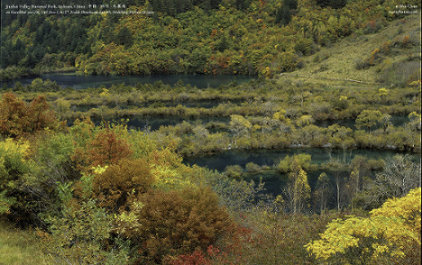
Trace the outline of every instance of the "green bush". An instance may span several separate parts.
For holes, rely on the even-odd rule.
[[[112,217],[107,214],[103,209],[96,206],[96,202],[91,200],[81,202],[77,207],[67,206],[64,208],[60,216],[51,216],[46,219],[49,225],[49,232],[52,234],[45,234],[43,238],[43,250],[49,256],[58,264],[97,264],[118,265],[128,264],[129,260],[129,248],[127,244],[112,235],[114,228],[112,224]]]
[[[231,166],[227,166],[224,171],[227,176],[233,178],[238,179],[242,176],[243,172],[243,170],[241,166],[237,165],[233,165]]]
[[[313,54],[315,49],[313,48],[314,44],[312,39],[308,39],[300,38],[296,43],[294,47],[295,52],[302,55],[308,55],[306,56]]]
[[[298,64],[299,61],[298,56],[291,52],[282,52],[280,56],[280,70],[283,72],[289,72],[293,71],[297,68]]]
[[[29,182],[34,176],[35,164],[27,160],[28,150],[29,146],[28,142],[17,142],[10,139],[5,140],[7,141],[0,142],[0,196],[2,208],[2,213],[6,213],[8,218],[20,225],[36,224],[40,224],[38,215],[50,202],[41,200],[46,198],[49,194],[38,194],[38,187],[33,187]]]
[[[396,62],[382,70],[379,75],[377,79],[380,82],[393,85],[394,86],[403,87],[408,84],[409,84],[413,81],[420,80],[421,78],[420,63],[417,61],[404,61],[400,62]]]
[[[262,170],[260,166],[252,162],[250,162],[246,164],[245,168],[247,172],[256,174],[257,173],[261,172],[261,170]]]

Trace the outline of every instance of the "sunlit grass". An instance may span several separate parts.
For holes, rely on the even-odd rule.
[[[315,84],[323,84],[336,88],[340,85],[343,87],[348,84],[352,86],[360,86],[377,85],[377,78],[379,69],[381,64],[367,69],[358,70],[355,66],[357,61],[361,61],[368,57],[374,49],[382,46],[384,42],[391,41],[396,38],[402,38],[406,35],[410,35],[420,32],[420,15],[414,15],[402,20],[394,21],[386,27],[382,29],[377,33],[361,35],[353,35],[345,38],[334,44],[330,47],[323,47],[313,55],[305,59],[304,67],[292,73],[285,73],[280,77],[280,81],[287,79]],[[412,53],[420,54],[420,47],[414,47],[410,49],[401,49],[401,53],[394,53],[386,56],[392,63],[403,61]],[[362,81],[362,83],[356,83],[350,80]],[[317,61],[315,57],[320,58]]]
[[[53,264],[52,262],[48,262],[48,258],[42,253],[41,248],[39,241],[35,235],[33,230],[22,230],[15,228],[11,225],[0,219],[0,265],[42,265]]]

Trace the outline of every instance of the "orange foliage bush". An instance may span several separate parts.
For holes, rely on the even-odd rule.
[[[33,134],[43,130],[46,128],[55,128],[58,126],[58,122],[52,110],[51,111],[44,96],[39,96],[33,100],[29,105],[17,98],[13,93],[4,93],[0,102],[0,135],[7,137],[13,137],[13,138],[25,136],[29,134]]]
[[[58,123],[52,110],[50,110],[47,102],[45,96],[38,96],[31,102],[27,108],[27,114],[29,125],[27,129],[32,133],[43,130],[45,128],[53,127]]]
[[[180,191],[161,192],[157,191],[145,194],[139,198],[144,205],[138,216],[138,222],[142,225],[135,231],[128,230],[126,234],[132,242],[137,242],[140,246],[139,253],[141,257],[136,264],[152,264],[161,263],[164,258],[192,252],[196,249],[206,250],[207,247],[212,244],[222,235],[227,232],[232,223],[231,219],[225,209],[219,206],[217,195],[209,189],[200,188],[196,189],[188,189]]]
[[[401,42],[402,47],[408,47],[410,44],[410,39],[409,35],[405,35],[402,40],[402,44]]]
[[[184,254],[174,257],[169,258],[166,262],[166,264],[173,265],[206,265],[217,264],[222,265],[245,264],[249,261],[248,257],[245,255],[245,247],[253,243],[252,230],[238,225],[234,225],[230,227],[228,234],[227,242],[223,242],[222,247],[217,247],[212,245],[208,246],[206,252],[200,249],[196,249],[192,254]]]
[[[132,153],[130,149],[129,144],[124,140],[118,138],[114,131],[110,129],[106,129],[98,134],[90,144],[88,151],[89,159],[93,166],[111,164],[118,162],[121,159],[126,158]]]
[[[119,139],[115,132],[109,128],[106,128],[101,131],[88,143],[84,146],[75,149],[75,153],[72,158],[78,165],[81,168],[110,165],[111,164],[115,164],[122,159],[127,158],[132,154],[130,147],[126,140],[122,139]]]
[[[212,264],[209,258],[204,255],[204,253],[200,250],[196,250],[191,254],[181,255],[176,258],[175,260],[167,262],[169,263],[167,264],[174,265],[210,265]]]
[[[95,177],[93,181],[93,195],[98,202],[100,206],[115,212],[120,208],[125,206],[130,196],[132,196],[132,198],[149,190],[154,181],[153,177],[151,174],[150,169],[147,163],[144,159],[131,160],[123,159],[118,164],[109,166],[105,171],[105,172]]]

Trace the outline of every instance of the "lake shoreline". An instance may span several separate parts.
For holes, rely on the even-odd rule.
[[[57,83],[62,88],[82,89],[103,87],[108,88],[114,85],[125,84],[123,85],[153,84],[160,81],[164,84],[174,86],[182,82],[182,84],[200,88],[206,88],[210,87],[215,88],[230,82],[243,82],[253,80],[257,77],[256,76],[244,75],[228,75],[224,74],[220,75],[194,74],[162,74],[140,75],[129,75],[125,76],[119,75],[79,75],[78,72],[56,71],[22,77],[2,82],[2,86],[12,87],[18,82],[24,85],[29,85],[34,79],[41,78],[43,81],[50,80]]]

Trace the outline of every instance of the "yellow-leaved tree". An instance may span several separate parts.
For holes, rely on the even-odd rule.
[[[21,140],[17,141],[10,138],[5,139],[7,140],[0,141],[0,214],[9,213],[9,208],[17,202],[16,199],[20,185],[22,176],[28,172],[28,167],[25,158],[28,154],[30,146],[28,141]]]
[[[405,197],[389,199],[380,208],[372,210],[369,217],[365,218],[352,216],[346,219],[336,219],[329,224],[325,232],[320,235],[321,239],[309,243],[305,246],[308,252],[313,255],[318,259],[325,262],[339,262],[345,264],[419,264],[421,255],[420,247],[421,243],[421,188],[411,190]]]

